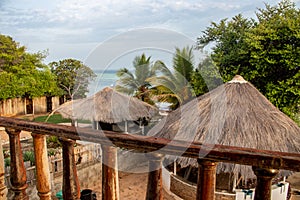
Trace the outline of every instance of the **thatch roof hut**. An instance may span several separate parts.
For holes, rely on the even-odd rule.
[[[127,96],[116,91],[111,88],[107,87],[92,96],[84,99],[74,101],[60,106],[57,110],[65,118],[89,120],[98,123],[95,128],[98,128],[99,123],[102,130],[113,130],[112,124],[129,121],[136,121],[144,118],[149,119],[159,111],[155,107],[141,101],[134,97]],[[109,145],[102,145],[102,195],[103,199],[119,199],[118,169],[117,162],[117,148]]]
[[[129,96],[118,92],[109,87],[106,87],[92,96],[84,99],[72,101],[74,102],[61,105],[57,110],[64,118],[85,119],[83,120],[99,121],[107,123],[116,123],[126,121],[135,121],[141,118],[151,118],[158,111],[155,107],[141,101],[134,97]]]
[[[253,148],[263,150],[269,150],[285,152],[300,152],[300,129],[298,125],[267,100],[253,85],[246,81],[241,76],[237,76],[232,80],[220,86],[206,94],[189,102],[173,112],[149,131],[149,135],[171,139],[182,140],[207,144],[218,144],[241,147]],[[234,165],[230,164],[220,163],[217,172],[234,172],[237,176],[240,172],[244,177],[255,177],[250,166]],[[179,158],[178,162],[184,167],[188,165],[197,166],[197,159]],[[205,154],[199,156],[205,157]]]

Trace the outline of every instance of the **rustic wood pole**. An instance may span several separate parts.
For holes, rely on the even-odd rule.
[[[256,167],[252,167],[252,168],[254,172],[257,177],[257,184],[255,190],[254,200],[271,200],[271,194],[272,190],[271,187],[272,183],[272,179],[277,175],[279,171],[274,169],[265,169]]]
[[[28,200],[29,198],[27,194],[26,195],[26,190],[28,186],[26,182],[27,182],[26,171],[23,160],[22,149],[21,150],[20,135],[21,131],[9,128],[6,128],[6,132],[7,132],[9,136],[10,146],[10,153],[11,157],[10,170],[10,176],[11,188],[14,193],[14,195],[13,199],[16,200]]]
[[[217,163],[212,161],[200,159],[198,159],[198,173],[197,192],[196,199],[199,200],[214,200],[215,198],[216,175],[216,171]]]
[[[102,145],[102,155],[103,153],[102,160],[102,200],[119,200],[119,185],[118,176],[117,155],[117,148],[109,146]]]
[[[163,199],[162,190],[162,173],[161,164],[163,156],[164,155],[158,154],[148,154],[147,156],[149,160],[149,164],[148,181],[147,187],[146,200],[161,200]]]
[[[51,200],[51,183],[49,165],[47,150],[46,137],[45,135],[38,134],[32,133],[34,148],[35,161],[36,169],[36,175],[37,181],[36,185],[38,192],[38,196],[39,196],[41,200]]]
[[[70,200],[76,200],[80,198],[80,189],[79,182],[77,174],[76,164],[75,160],[74,149],[75,140],[68,139],[64,138],[60,138],[59,140],[62,144],[63,156],[63,189],[62,187],[63,193],[63,199]]]
[[[3,155],[2,140],[0,136],[0,199],[6,199],[7,192],[7,188],[5,184],[5,170],[4,157]]]

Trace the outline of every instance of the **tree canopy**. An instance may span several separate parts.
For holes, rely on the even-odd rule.
[[[92,81],[96,76],[96,75],[88,66],[84,65],[81,61],[74,59],[65,59],[57,62],[52,62],[49,64],[51,68],[51,71],[56,75],[56,79],[59,86],[63,92],[67,97],[67,99],[75,99],[82,98],[86,97],[86,93],[88,92],[88,86],[91,80]]]
[[[196,96],[199,96],[204,94],[224,83],[223,82],[222,79],[219,73],[217,68],[214,64],[210,57],[205,57],[199,64],[197,68],[193,72],[191,77],[191,81],[190,81],[194,92]]]
[[[59,90],[56,84],[55,77],[51,72],[47,65],[42,62],[46,55],[46,52],[30,53],[26,52],[26,48],[23,46],[21,46],[10,37],[4,35],[0,35],[0,99],[5,99],[19,97],[37,97],[47,95],[55,95],[59,93]]]
[[[300,70],[300,11],[296,8],[295,4],[287,0],[284,0],[274,7],[266,4],[264,9],[258,9],[256,15],[258,19],[247,19],[240,15],[235,16],[230,20],[224,19],[217,23],[213,22],[203,33],[198,39],[198,47],[201,48],[210,43],[215,44],[212,50],[211,57],[214,63],[217,67],[223,80],[226,81],[231,80],[234,75],[239,74],[256,86],[271,102],[287,114],[291,116],[295,113],[299,112],[300,96]]]

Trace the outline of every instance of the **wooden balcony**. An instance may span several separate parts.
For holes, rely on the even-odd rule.
[[[63,162],[63,198],[72,200],[80,199],[80,187],[78,179],[74,155],[74,144],[76,140],[86,141],[96,143],[113,148],[111,144],[124,149],[133,150],[140,152],[148,152],[157,151],[160,153],[153,156],[149,162],[149,166],[160,166],[162,155],[180,155],[196,159],[198,159],[199,167],[199,172],[196,199],[207,200],[213,200],[215,191],[216,165],[220,162],[224,162],[248,165],[252,166],[257,178],[257,185],[255,195],[255,200],[270,200],[271,180],[277,173],[279,169],[295,171],[300,171],[300,154],[292,153],[286,153],[217,145],[209,146],[196,143],[188,143],[184,141],[170,141],[166,139],[152,137],[138,136],[108,131],[102,131],[66,126],[32,122],[11,118],[0,117],[0,126],[4,127],[9,137],[11,157],[11,161],[10,180],[15,199],[30,199],[26,193],[27,182],[20,141],[20,132],[23,130],[32,132],[34,147],[37,183],[36,185],[39,197],[43,200],[51,199],[51,187],[49,166],[47,154],[46,139],[46,135],[58,136],[62,144]],[[146,199],[162,199],[160,170],[150,172],[151,174],[148,179],[148,185]],[[118,187],[110,187],[115,185],[114,178],[114,174],[104,174],[103,179],[103,183],[108,184],[102,188],[111,188],[103,191],[102,199],[109,199],[118,200]],[[6,187],[4,180],[4,161],[2,153],[0,155],[0,199],[4,199]],[[207,154],[205,158],[199,158],[199,153],[201,149],[202,155],[206,150]]]

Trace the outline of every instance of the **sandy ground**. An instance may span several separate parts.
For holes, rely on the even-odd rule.
[[[147,180],[148,176],[147,173],[133,174],[132,174],[122,172],[119,174],[120,194],[120,199],[123,200],[138,200],[145,199],[147,187]],[[174,200],[176,199],[165,191],[163,193],[164,200]]]

